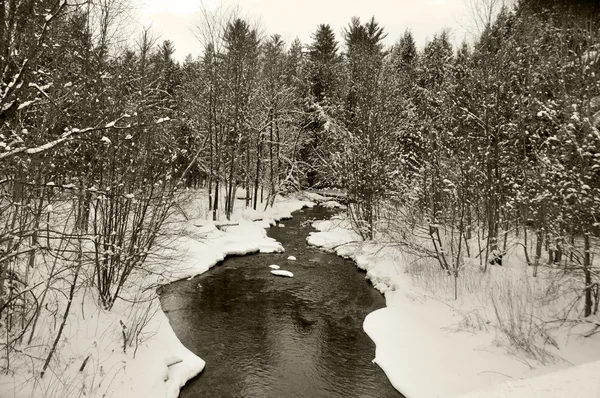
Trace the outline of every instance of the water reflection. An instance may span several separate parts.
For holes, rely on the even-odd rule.
[[[316,208],[296,213],[294,219],[285,221],[286,228],[271,228],[268,234],[283,243],[287,253],[280,254],[231,257],[207,273],[189,281],[180,281],[164,288],[160,299],[177,335],[184,344],[207,362],[204,372],[181,391],[182,397],[402,397],[389,383],[384,373],[371,360],[374,356],[374,345],[362,329],[362,322],[368,313],[385,305],[384,298],[364,280],[364,274],[351,262],[306,246],[306,237],[311,229],[304,221],[310,218],[325,218],[331,215],[326,209]],[[276,277],[270,274],[269,264],[276,264],[294,273],[294,278]],[[297,261],[286,260],[289,255],[297,256]]]

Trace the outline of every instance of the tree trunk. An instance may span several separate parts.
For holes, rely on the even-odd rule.
[[[250,156],[250,144],[249,139],[246,146],[246,162],[245,179],[244,183],[245,191],[245,205],[246,207],[250,207],[251,200],[250,195],[251,190],[250,187],[250,171],[251,167]]]
[[[592,316],[592,310],[593,306],[592,299],[592,284],[591,267],[590,244],[590,240],[589,233],[585,232],[584,235],[584,254],[583,269],[585,281],[585,294],[584,313],[584,317]]]
[[[208,134],[209,156],[210,159],[209,164],[209,172],[207,184],[208,184],[208,207],[209,211],[212,210],[213,205],[212,192],[212,183],[214,176],[214,165],[215,161],[213,145],[213,97],[212,86],[209,92],[209,104],[208,127]]]
[[[270,120],[269,125],[269,152],[270,174],[270,193],[269,197],[275,193],[274,165],[273,154],[274,130],[274,119],[273,110],[272,107],[269,111],[269,116]]]
[[[253,205],[253,209],[256,210],[257,208],[259,181],[260,170],[262,153],[262,132],[259,132],[257,139],[257,149],[256,147],[257,155],[256,162],[255,177],[254,186]],[[261,201],[262,203],[262,198]]]
[[[539,263],[541,257],[543,242],[543,238],[544,234],[542,230],[538,229],[536,232],[536,246],[534,262],[534,267],[533,276],[536,277],[537,275],[537,271]]]
[[[78,277],[81,266],[83,262],[82,260],[83,254],[82,243],[81,238],[79,238],[78,247],[78,255],[75,273],[73,280],[70,287],[68,299],[66,307],[63,315],[63,319],[60,326],[50,351],[44,363],[40,376],[43,377],[53,355],[60,340],[63,331],[66,324],[67,320],[73,300],[75,291],[77,286]]]

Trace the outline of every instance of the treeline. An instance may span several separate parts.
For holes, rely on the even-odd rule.
[[[599,8],[592,2],[530,1],[521,1],[511,9],[501,8],[472,46],[465,43],[454,49],[446,32],[439,33],[419,51],[409,31],[388,51],[382,46],[383,30],[374,20],[363,23],[354,19],[344,32],[345,53],[338,58],[342,81],[331,80],[324,100],[314,97],[328,115],[320,127],[329,133],[328,139],[335,141],[327,155],[335,173],[322,173],[347,190],[350,202],[349,212],[357,230],[364,238],[371,239],[391,224],[397,240],[409,249],[421,250],[437,260],[442,270],[457,278],[467,257],[478,260],[484,272],[490,264],[501,264],[504,254],[518,244],[535,276],[541,263],[564,269],[567,274],[578,276],[582,306],[572,306],[576,316],[596,314],[599,306],[598,264],[593,261],[598,248],[600,197],[600,87],[598,83],[600,39]]]
[[[256,209],[259,203],[272,206],[276,195],[284,190],[299,189],[297,160],[302,143],[302,108],[300,92],[301,81],[299,70],[302,57],[302,45],[297,41],[288,52],[279,34],[263,39],[249,22],[231,15],[206,15],[203,55],[197,59],[187,58],[182,67],[182,81],[180,93],[190,135],[188,140],[197,140],[195,159],[186,158],[187,163],[194,160],[194,168],[189,177],[196,183],[206,184],[209,192],[209,206],[215,219],[220,208],[229,219],[233,210],[238,188],[245,188],[244,205]]]

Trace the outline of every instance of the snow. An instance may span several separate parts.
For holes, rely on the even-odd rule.
[[[596,388],[599,363],[582,365],[598,359],[600,350],[600,339],[597,334],[589,338],[577,337],[574,329],[566,330],[556,338],[560,351],[547,347],[550,353],[565,359],[545,364],[510,350],[497,325],[480,317],[482,305],[475,296],[460,292],[465,299],[456,302],[444,296],[443,290],[453,285],[453,279],[436,270],[437,279],[433,283],[429,274],[420,275],[413,270],[423,264],[396,245],[386,244],[387,236],[380,237],[381,241],[364,241],[353,231],[349,222],[344,216],[336,216],[330,220],[313,222],[313,226],[320,232],[312,232],[306,241],[310,244],[355,261],[358,267],[366,271],[366,277],[386,298],[386,307],[373,312],[365,318],[363,328],[377,346],[373,361],[383,369],[393,386],[407,397],[500,397],[600,397],[600,391]],[[495,267],[487,272],[496,284],[504,283],[510,288],[509,282],[529,277],[513,266],[516,262],[514,252],[504,256],[505,267]],[[589,384],[584,381],[594,381],[589,389],[583,392]],[[532,282],[541,285],[540,276]],[[463,269],[463,278],[469,278],[468,273]],[[496,292],[487,291],[488,299]],[[432,283],[430,289],[423,288],[428,283]],[[570,364],[581,365],[569,368]]]
[[[425,306],[421,306],[409,301],[402,301],[367,315],[364,324],[364,329],[376,345],[375,362],[385,371],[393,386],[408,397],[435,397],[466,392],[474,388],[500,382],[506,380],[505,374],[515,374],[515,371],[524,372],[528,369],[526,365],[517,362],[502,353],[498,347],[490,347],[491,339],[487,342],[485,337],[442,328],[437,325],[453,325],[456,321],[450,311],[441,303],[432,301]],[[427,375],[434,375],[435,383],[427,382]]]
[[[176,233],[180,235],[172,249],[172,254],[181,257],[178,253],[182,250],[187,253],[187,257],[178,265],[162,271],[163,277],[168,281],[182,279],[203,273],[229,255],[243,255],[253,253],[271,253],[284,252],[284,249],[280,243],[267,236],[266,228],[277,225],[278,220],[292,218],[291,213],[304,207],[313,207],[314,203],[299,198],[295,196],[285,197],[278,197],[275,206],[264,211],[258,211],[248,208],[239,208],[232,216],[226,228],[216,228],[223,223],[210,221],[203,217],[191,219],[182,226]],[[193,208],[199,207],[195,200],[187,206]]]
[[[324,202],[321,205],[326,208],[344,208],[345,206],[336,201],[332,200]]]
[[[21,103],[18,107],[18,110],[21,110],[34,103],[38,101],[34,99],[34,100],[25,101]]]
[[[172,260],[153,263],[152,273],[136,275],[132,286],[145,290],[151,299],[133,306],[120,300],[110,312],[100,309],[94,289],[80,289],[76,295],[59,349],[46,376],[31,383],[30,358],[23,358],[14,375],[0,375],[0,391],[10,391],[10,397],[21,398],[44,395],[50,390],[54,396],[78,396],[84,387],[87,396],[169,398],[178,396],[180,387],[204,369],[204,361],[184,347],[174,334],[154,292],[154,287],[205,272],[227,256],[259,252],[284,252],[282,245],[268,237],[264,228],[276,225],[278,220],[291,217],[291,212],[315,204],[305,196],[278,197],[274,208],[260,211],[239,207],[227,222],[220,213],[218,222],[211,221],[212,214],[202,209],[207,197],[191,191],[191,199],[181,206],[181,212],[166,226],[173,238],[162,254]],[[329,220],[312,223],[316,230],[307,239],[308,243],[354,260],[376,289],[385,294],[387,306],[371,313],[364,320],[364,329],[376,345],[373,361],[384,370],[393,386],[408,397],[436,397],[449,396],[469,398],[490,397],[599,397],[600,393],[597,375],[600,368],[598,361],[599,334],[584,339],[570,336],[558,341],[564,361],[544,366],[540,362],[510,353],[494,325],[464,326],[472,308],[464,303],[448,301],[415,283],[415,276],[409,273],[413,260],[398,248],[375,241],[364,242],[352,229],[346,217],[337,216]],[[31,356],[43,356],[56,330],[53,324],[56,320],[52,314],[46,314],[40,321],[38,336],[26,350]],[[129,331],[144,311],[153,313],[144,328],[137,345],[127,346],[123,353],[122,321]],[[493,269],[495,278],[522,278],[515,270],[507,266]],[[276,276],[293,277],[293,273],[271,263],[271,273]],[[327,202],[321,195],[311,193],[311,199]],[[512,254],[506,254],[503,262],[510,265]],[[83,372],[78,370],[88,356],[89,360]],[[40,368],[38,364],[33,373],[38,375]],[[452,283],[450,278],[439,283]]]
[[[329,220],[319,221],[313,223],[313,228],[314,227],[322,232],[316,233],[311,233],[307,240],[309,244],[327,249],[328,250],[332,250],[341,245],[346,245],[352,242],[357,242],[361,240],[360,235],[351,230],[350,224],[338,217],[333,217]],[[342,252],[338,252],[339,255]]]
[[[293,273],[289,271],[285,270],[274,270],[270,271],[273,275],[285,277],[293,277]]]
[[[593,63],[597,61],[598,59],[598,54],[599,52],[595,50],[589,50],[591,51],[586,51],[582,56],[582,61],[585,63]]]
[[[277,197],[274,207],[261,211],[238,208],[227,223],[236,224],[221,229],[217,228],[218,222],[210,221],[213,214],[198,212],[207,201],[205,193],[191,191],[187,202],[182,205],[181,213],[174,216],[165,227],[171,236],[169,246],[160,253],[170,260],[151,261],[149,272],[133,275],[123,294],[138,299],[139,303],[134,305],[119,299],[109,312],[101,308],[95,289],[87,287],[78,289],[61,339],[48,371],[43,378],[32,378],[32,374],[39,374],[42,365],[25,356],[21,358],[14,356],[11,362],[14,375],[0,374],[0,391],[14,398],[23,398],[35,396],[81,396],[82,390],[87,397],[116,397],[175,398],[184,384],[204,369],[205,362],[186,348],[179,342],[162,310],[155,290],[157,286],[205,272],[227,256],[259,252],[270,253],[284,251],[280,243],[267,236],[265,228],[275,224],[279,219],[291,217],[291,212],[315,204],[297,196]],[[48,311],[41,315],[32,345],[22,348],[28,355],[44,358],[56,332],[56,317]],[[137,324],[144,326],[137,340],[123,352],[123,331],[134,330]],[[277,271],[280,275],[293,276],[289,271]],[[65,300],[63,295],[53,292],[57,300]],[[88,357],[84,371],[78,370]],[[61,313],[64,305],[57,301]]]
[[[187,253],[187,257],[176,267],[164,270],[163,275],[169,281],[182,279],[203,273],[229,255],[242,255],[259,252],[264,253],[270,253],[283,252],[284,250],[280,243],[269,237],[260,222],[240,221],[240,225],[228,226],[225,231],[218,229],[214,223],[210,222],[199,228],[195,227],[195,231],[185,231],[190,235],[180,237],[174,251],[183,251]]]
[[[598,377],[600,370],[600,361],[581,365],[564,370],[550,373],[528,379],[520,380],[514,380],[475,391],[462,395],[461,398],[503,398],[507,397],[524,398],[562,398],[566,397],[589,398],[596,398],[600,397],[600,380]]]
[[[326,204],[329,204],[329,207],[335,207],[331,204],[338,203],[333,200],[333,196],[343,197],[346,195],[341,192],[333,190],[324,190],[320,192],[322,193],[306,191],[302,192],[302,197],[306,199],[320,204],[327,207]]]
[[[10,397],[53,396],[79,396],[77,388],[85,388],[91,397],[156,397],[175,398],[186,381],[200,372],[204,367],[205,363],[181,344],[175,335],[164,313],[160,311],[158,299],[150,301],[154,315],[145,326],[138,348],[127,346],[125,354],[123,350],[122,327],[119,321],[124,321],[127,327],[131,327],[129,313],[145,309],[143,305],[130,306],[121,301],[110,312],[100,309],[92,291],[76,295],[62,339],[51,365],[52,372],[48,373],[34,385],[30,382],[31,375],[25,372],[15,374],[12,378],[5,375],[0,376],[0,391],[11,391]],[[49,322],[41,322],[39,335],[48,338],[53,338],[53,329]],[[43,351],[32,345],[27,351],[32,354]],[[86,358],[89,358],[83,371],[79,370]],[[23,365],[14,364],[16,369],[23,369]],[[33,341],[41,341],[39,337]]]

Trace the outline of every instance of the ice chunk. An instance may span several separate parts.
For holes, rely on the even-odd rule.
[[[289,271],[283,270],[271,270],[273,271],[269,271],[274,275],[286,277],[293,277],[293,273]]]

